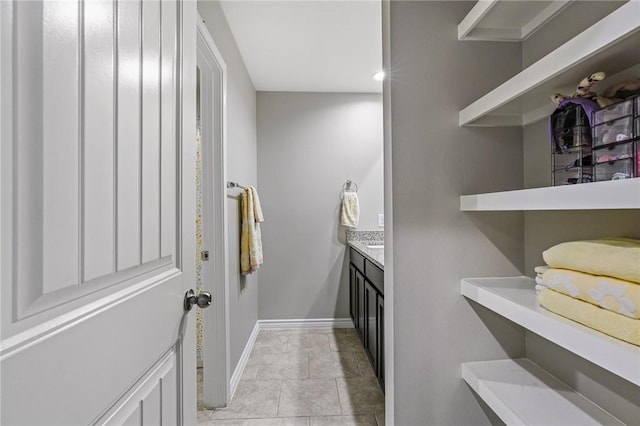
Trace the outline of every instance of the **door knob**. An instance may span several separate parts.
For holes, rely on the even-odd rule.
[[[212,296],[209,292],[203,291],[197,296],[192,288],[186,292],[184,299],[184,310],[188,312],[192,309],[193,305],[197,305],[198,307],[203,309],[209,307],[212,302]]]

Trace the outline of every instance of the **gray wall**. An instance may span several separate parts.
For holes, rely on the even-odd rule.
[[[361,212],[360,229],[377,229],[377,214],[383,212],[383,143],[382,96],[377,94],[299,93],[258,92],[257,99],[259,193],[265,217],[262,232],[265,263],[260,270],[259,319],[348,318],[348,266],[345,257],[345,229],[339,225],[340,194],[343,183],[348,179],[357,183]]]
[[[526,332],[526,353],[529,358],[629,425],[637,423],[640,410],[640,393],[637,387],[589,362],[532,333]],[[554,244],[565,241],[612,236],[623,236],[640,238],[640,215],[637,210],[525,212],[525,274],[533,276],[533,267],[544,264],[541,253]],[[574,3],[541,31],[523,43],[523,66],[533,62],[625,2],[608,2],[588,2],[588,8],[583,1]],[[551,154],[546,128],[547,122],[544,120],[524,128],[524,187],[550,186]],[[597,90],[604,90],[609,85],[605,79]]]
[[[383,21],[389,19],[390,61],[384,67],[390,70],[392,161],[391,170],[392,202],[393,226],[394,346],[395,425],[481,425],[500,422],[478,399],[460,378],[460,362],[524,356],[524,332],[512,323],[464,299],[460,294],[460,278],[521,274],[524,265],[522,213],[463,213],[459,211],[459,195],[522,187],[522,129],[458,128],[458,111],[519,71],[521,63],[520,45],[513,43],[464,43],[457,41],[457,25],[475,2],[393,2],[383,10]]]
[[[227,67],[227,174],[229,179],[247,185],[257,185],[256,107],[256,93],[220,5],[217,1],[198,1],[198,10],[223,57]],[[232,195],[237,194],[238,190],[230,190],[228,200],[229,275],[230,323],[231,340],[230,345],[230,362],[232,373],[238,362],[258,317],[258,275],[254,274],[245,278],[239,274],[239,220],[238,199]]]

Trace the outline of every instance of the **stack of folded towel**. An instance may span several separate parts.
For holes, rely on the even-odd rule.
[[[548,310],[599,331],[630,343],[640,346],[640,240],[624,238],[611,238],[586,241],[577,241],[562,243],[552,247],[543,253],[543,257],[548,266],[536,267],[536,288],[540,304]]]

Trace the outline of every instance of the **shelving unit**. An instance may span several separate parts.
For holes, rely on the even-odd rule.
[[[538,425],[543,426],[586,425],[623,425],[620,421],[527,359],[503,360],[466,363],[462,364],[462,377],[469,385],[495,412],[507,425]]]
[[[470,278],[461,280],[461,294],[476,302],[550,341],[566,349],[635,384],[640,386],[640,347],[623,342],[550,312],[540,306],[534,288],[535,284],[533,279],[526,277],[508,277],[504,278]]]
[[[477,3],[458,26],[458,39],[462,41],[472,40],[487,41],[520,41],[525,39],[535,32],[572,2],[572,0],[562,0],[529,2],[496,0],[484,0]]]
[[[529,189],[460,196],[460,211],[509,211],[558,210],[592,210],[615,209],[640,209],[640,178],[622,180]]]
[[[459,116],[459,126],[520,126],[529,124],[549,116],[555,106],[548,100],[550,95],[566,87],[574,87],[580,80],[596,71],[604,70],[610,75],[632,67],[640,62],[640,1],[630,1],[618,9],[504,83],[460,111]]]
[[[638,77],[640,65],[640,1],[628,1],[568,41],[475,101],[459,112],[459,125],[493,127],[525,126],[549,117],[555,107],[549,100],[551,94],[572,92],[579,81],[597,71],[607,72],[609,84]],[[462,377],[506,424],[530,425],[599,424],[623,424],[614,417],[527,359],[512,360],[508,359],[466,363],[462,364]],[[533,279],[526,277],[490,278],[465,278],[461,282],[462,295],[570,352],[635,385],[640,387],[640,348],[616,339],[550,312],[539,305]],[[466,195],[460,197],[460,211],[540,211],[640,209],[640,178],[624,180]],[[520,1],[480,0],[458,26],[459,40],[521,41],[525,39],[560,13],[571,2],[553,1]],[[614,405],[607,407],[623,418],[630,413]],[[591,397],[601,403],[605,401],[592,392]]]

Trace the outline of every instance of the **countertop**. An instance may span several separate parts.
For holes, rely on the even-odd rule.
[[[384,244],[382,242],[372,241],[348,241],[348,245],[353,248],[373,263],[380,268],[384,270],[384,248],[369,248],[366,246],[377,244]]]

